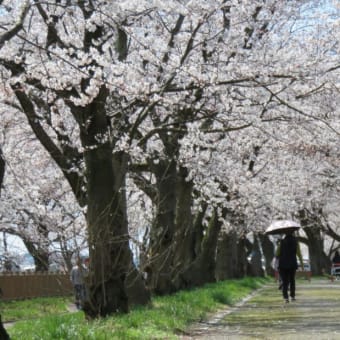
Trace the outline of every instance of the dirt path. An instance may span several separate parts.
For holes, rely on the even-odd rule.
[[[340,281],[331,282],[326,280],[320,280],[312,279],[312,281],[297,281],[297,301],[285,304],[276,284],[271,284],[260,290],[253,296],[242,304],[231,309],[219,313],[205,323],[196,324],[188,330],[189,335],[180,338],[184,340],[195,339],[207,339],[211,340],[224,339],[232,340],[261,339],[275,340],[279,339],[290,340],[340,340]]]

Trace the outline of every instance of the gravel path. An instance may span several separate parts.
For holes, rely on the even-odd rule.
[[[279,339],[290,340],[340,340],[340,281],[331,282],[326,280],[311,279],[313,281],[297,280],[297,301],[285,304],[276,284],[271,284],[258,291],[247,300],[235,307],[218,313],[206,322],[193,325],[188,331],[188,335],[180,337],[182,340],[197,339],[207,339],[211,340],[224,339],[232,340],[261,339],[275,340]]]

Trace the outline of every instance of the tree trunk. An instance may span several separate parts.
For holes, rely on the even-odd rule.
[[[217,249],[216,268],[216,279],[219,281],[239,277],[239,273],[238,242],[238,236],[235,230],[231,230],[222,234],[218,243]]]
[[[40,250],[39,252],[38,250],[38,255],[34,256],[35,271],[38,272],[47,272],[49,269],[49,253],[42,250]]]
[[[262,267],[262,255],[260,247],[260,243],[258,237],[256,233],[254,233],[254,237],[253,248],[250,261],[250,275],[255,276],[264,276],[264,271]]]
[[[156,214],[150,233],[150,243],[148,260],[148,264],[146,270],[148,287],[156,293],[161,295],[170,293],[174,291],[171,281],[171,270],[173,258],[173,250],[175,226],[176,194],[176,164],[174,161],[160,160],[159,164],[154,167],[153,171],[156,176],[157,195],[156,200]]]
[[[133,257],[132,252],[129,245],[127,250],[128,256],[128,265],[126,278],[124,283],[125,283],[126,292],[128,297],[129,305],[144,305],[149,303],[151,299],[150,291],[146,289],[146,285],[145,280],[141,273],[137,268],[133,261]],[[126,179],[128,156],[124,152],[113,154],[112,162],[114,174],[116,178],[116,183],[115,190],[120,193],[119,204],[122,208],[123,219],[122,220],[126,226],[127,234],[128,234],[127,204],[126,199]]]
[[[1,195],[1,190],[4,177],[5,171],[5,161],[3,155],[1,147],[0,150],[0,193]]]
[[[36,272],[47,272],[49,268],[49,254],[48,249],[44,248],[42,248],[29,240],[22,238],[23,242],[25,245],[28,251],[33,258]]]
[[[308,238],[308,242],[309,256],[311,268],[313,275],[322,275],[326,272],[330,273],[331,262],[327,255],[325,254],[324,249],[324,241],[321,232],[320,228],[314,226],[310,227],[303,228]]]
[[[246,243],[247,245],[247,239],[245,235],[242,235],[238,240],[238,254],[237,258],[238,260],[238,264],[237,269],[238,267],[238,273],[234,276],[237,278],[241,278],[247,275],[247,248]]]
[[[126,290],[129,302],[129,306],[134,305],[144,305],[148,304],[151,300],[151,294],[150,290],[146,289],[146,283],[144,278],[139,270],[132,264],[125,281]]]
[[[0,314],[0,339],[3,340],[10,340],[10,338],[3,324],[2,319]]]
[[[5,162],[2,155],[2,151],[0,147],[0,196],[1,194],[1,189],[4,177],[5,171]],[[3,325],[2,320],[1,313],[0,316],[0,339],[7,340],[11,339],[10,338],[6,330]],[[0,300],[2,297],[2,292],[0,287]]]
[[[303,227],[303,229],[306,234],[308,239],[308,243],[309,257],[311,268],[313,275],[322,275],[325,271],[329,273],[330,272],[331,262],[327,255],[325,254],[324,249],[324,239],[322,233],[322,227],[318,224],[316,215],[309,214],[308,215],[306,211],[302,210],[299,213],[300,222]]]
[[[273,242],[270,240],[268,235],[264,234],[260,234],[259,236],[265,261],[265,268],[267,275],[274,275],[274,269],[272,265],[273,260],[275,255],[275,248]]]
[[[88,237],[90,260],[90,271],[87,281],[88,300],[85,305],[84,311],[89,318],[108,315],[119,312],[127,313],[129,309],[129,305],[126,280],[129,273],[135,269],[132,259],[132,254],[129,245],[129,238],[126,205],[125,180],[127,169],[127,156],[122,152],[112,153],[112,141],[106,140],[104,136],[110,135],[110,125],[105,112],[105,106],[107,91],[103,86],[95,102],[85,109],[73,107],[73,112],[81,127],[81,138],[84,149],[84,157],[86,168],[87,190],[87,215]],[[145,287],[140,292],[140,294],[147,294]],[[98,137],[104,138],[103,142],[98,142]],[[82,125],[82,122],[90,122]]]
[[[149,296],[143,283],[141,285],[141,277],[136,274],[136,269],[133,263],[131,250],[129,246],[128,228],[127,224],[125,194],[125,158],[123,154],[112,154],[111,148],[106,145],[87,152],[85,156],[88,172],[88,201],[87,220],[89,236],[90,262],[90,273],[88,281],[89,298],[85,308],[86,316],[93,317],[98,315],[105,316],[118,312],[128,312],[130,302],[128,298],[128,290],[133,295],[134,290],[131,285],[140,284],[140,296],[145,298],[144,303],[148,301]],[[130,276],[131,280],[127,280]]]
[[[189,266],[191,266],[197,255],[195,246],[196,246],[195,242],[197,241],[197,235],[193,229],[193,218],[191,210],[192,206],[192,197],[193,183],[186,181],[187,174],[187,170],[180,167],[177,178],[176,206],[175,225],[175,233],[173,246],[174,252],[172,266],[172,271],[171,278],[177,291],[182,288],[179,278],[184,271],[186,271]]]
[[[190,265],[186,271],[179,275],[181,282],[180,289],[189,288],[197,286],[201,286],[204,284],[216,281],[215,273],[216,267],[216,251],[218,239],[219,231],[220,233],[221,223],[218,219],[218,215],[216,211],[214,211],[209,224],[207,232],[202,242],[201,251],[198,256],[195,260],[192,265]]]
[[[87,191],[88,195],[87,223],[88,227],[90,263],[90,273],[88,282],[89,298],[89,302],[86,306],[85,311],[89,317],[104,316],[117,312],[128,312],[128,299],[125,287],[125,281],[130,262],[130,253],[128,241],[128,236],[127,223],[123,203],[122,193],[116,189],[117,185],[116,181],[119,177],[114,172],[112,164],[112,152],[109,145],[103,145],[92,150],[88,150],[85,155],[87,172],[88,187]]]

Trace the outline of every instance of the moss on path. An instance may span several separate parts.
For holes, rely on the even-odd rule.
[[[211,340],[220,339],[238,339],[242,340],[251,339],[268,339],[273,340],[277,339],[320,340],[324,339],[331,340],[340,340],[340,281],[331,282],[326,280],[311,279],[313,281],[297,280],[297,301],[286,304],[283,301],[281,293],[277,288],[275,283],[268,285],[259,291],[245,303],[230,310],[231,311],[218,321],[202,323],[190,329],[190,335],[185,339],[207,339]]]

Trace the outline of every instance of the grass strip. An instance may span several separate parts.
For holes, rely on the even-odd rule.
[[[266,283],[269,279],[259,278],[246,278],[238,280],[229,280],[203,286],[203,287],[182,291],[172,295],[160,297],[154,297],[150,306],[142,306],[133,308],[129,314],[120,314],[93,321],[86,321],[82,312],[78,312],[66,315],[51,315],[34,320],[20,321],[10,328],[9,333],[12,339],[23,339],[27,340],[48,339],[70,340],[81,339],[87,340],[136,339],[140,340],[159,339],[175,339],[184,332],[191,323],[205,319],[208,314],[236,303],[242,299],[255,289]]]
[[[1,301],[0,299],[0,313],[2,316],[2,322],[10,322],[28,319],[34,319],[45,316],[59,314],[68,312],[68,306],[74,301],[73,297],[44,297],[40,298],[28,299],[23,300]]]

